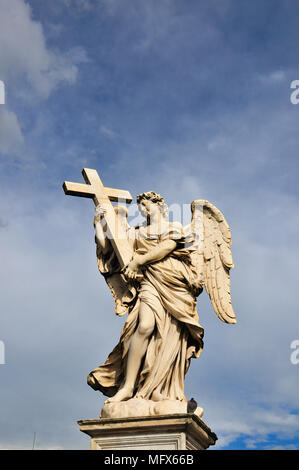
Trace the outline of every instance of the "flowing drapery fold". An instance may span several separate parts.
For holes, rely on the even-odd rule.
[[[150,339],[136,382],[134,396],[152,400],[155,393],[164,399],[185,400],[184,391],[184,378],[189,366],[192,357],[199,357],[203,347],[203,328],[199,325],[194,292],[194,284],[196,284],[196,272],[191,262],[182,227],[179,223],[166,223],[162,233],[157,235],[153,234],[148,235],[146,231],[141,229],[136,230],[135,251],[139,254],[145,253],[162,240],[171,239],[177,242],[177,248],[165,258],[160,261],[148,265],[144,271],[144,278],[140,285],[135,305],[129,314],[123,327],[119,342],[107,358],[106,362],[95,369],[88,375],[88,382],[91,387],[102,392],[108,396],[113,396],[122,385],[124,381],[127,355],[132,337],[138,325],[138,315],[141,301],[146,303],[153,313],[155,320],[155,327]]]

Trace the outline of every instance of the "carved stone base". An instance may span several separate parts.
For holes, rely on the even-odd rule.
[[[132,398],[126,401],[105,403],[100,414],[100,418],[119,418],[140,417],[149,416],[183,414],[187,414],[187,402],[176,400],[153,401],[140,398]],[[201,407],[197,407],[194,414],[201,418],[203,414],[203,410]]]
[[[216,443],[217,437],[199,417],[193,414],[181,414],[124,418],[103,418],[91,420],[84,420],[78,421],[81,431],[87,434],[91,437],[91,450],[203,450]]]

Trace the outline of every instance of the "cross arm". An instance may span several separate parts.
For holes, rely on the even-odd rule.
[[[95,192],[92,186],[84,184],[76,183],[65,181],[63,184],[63,189],[65,194],[68,195],[78,196],[81,197],[94,198],[95,194]]]
[[[96,204],[102,202],[103,202],[109,198],[109,200],[114,202],[123,201],[127,203],[132,203],[132,197],[129,191],[110,188],[104,187],[100,178],[96,170],[85,168],[81,171],[86,184],[76,183],[65,181],[63,184],[63,189],[66,195],[70,195],[89,198],[93,198]]]
[[[101,204],[105,212],[105,219],[107,227],[107,235],[113,247],[119,261],[120,267],[122,268],[128,264],[132,257],[132,249],[127,239],[127,236],[121,224],[119,224],[113,207],[111,201],[115,202],[122,201],[129,203],[132,201],[132,197],[129,191],[115,189],[104,187],[100,178],[96,170],[92,169],[84,168],[82,174],[86,184],[76,183],[65,181],[63,184],[63,189],[66,195],[78,196],[93,199],[95,205]]]

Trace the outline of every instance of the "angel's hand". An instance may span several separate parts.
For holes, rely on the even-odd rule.
[[[95,217],[99,217],[100,219],[103,218],[106,212],[106,210],[99,204],[95,206],[95,211],[94,215]]]
[[[124,274],[127,278],[128,279],[137,280],[143,277],[140,271],[140,265],[141,265],[139,261],[138,256],[135,256],[126,267],[124,270]]]
[[[95,205],[94,220],[94,225],[95,227],[97,223],[98,224],[101,220],[102,221],[105,215],[106,211],[99,203],[96,207]]]

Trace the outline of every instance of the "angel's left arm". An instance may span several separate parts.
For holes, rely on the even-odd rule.
[[[143,255],[135,255],[134,258],[136,258],[137,263],[141,266],[153,263],[160,260],[164,258],[169,254],[175,249],[177,244],[176,241],[168,239],[169,240],[164,240],[160,242],[154,247],[145,254]]]

